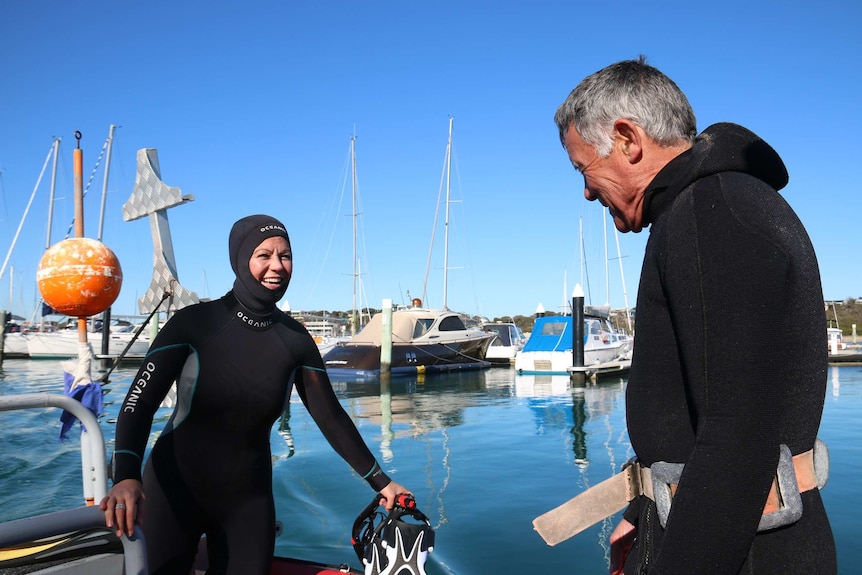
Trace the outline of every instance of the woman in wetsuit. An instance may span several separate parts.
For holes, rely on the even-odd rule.
[[[99,504],[106,514],[106,526],[131,534],[136,522],[144,529],[151,573],[189,574],[202,533],[207,535],[210,573],[267,574],[274,549],[275,523],[269,436],[274,423],[281,413],[294,385],[306,408],[337,453],[381,495],[390,509],[397,495],[410,492],[384,474],[334,393],[315,343],[302,325],[275,307],[286,291],[292,272],[292,254],[288,235],[283,224],[270,216],[254,215],[235,222],[229,237],[230,262],[236,277],[232,290],[220,299],[187,307],[177,312],[157,335],[123,402],[117,423],[112,490]],[[140,474],[155,412],[176,380],[177,405]]]

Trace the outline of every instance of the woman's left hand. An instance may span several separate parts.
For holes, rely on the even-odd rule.
[[[391,481],[385,488],[380,491],[381,496],[380,505],[385,505],[386,511],[391,511],[394,506],[397,496],[405,494],[412,496],[412,492],[403,486],[394,481]]]

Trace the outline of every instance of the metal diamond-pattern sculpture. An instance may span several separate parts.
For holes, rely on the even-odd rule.
[[[160,311],[177,310],[200,301],[198,295],[182,287],[179,282],[168,220],[167,209],[195,200],[192,195],[183,196],[179,187],[168,186],[161,181],[157,150],[152,148],[138,150],[137,157],[137,171],[135,185],[131,197],[123,206],[123,220],[128,221],[149,216],[154,248],[153,278],[145,295],[138,300],[139,313],[149,314],[164,304]]]

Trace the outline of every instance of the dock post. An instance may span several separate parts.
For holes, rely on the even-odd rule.
[[[149,338],[151,343],[154,341],[159,332],[160,326],[159,327],[160,319],[160,312],[156,312],[150,323],[149,328]]]
[[[392,299],[383,299],[382,308],[382,329],[381,346],[380,369],[381,377],[390,375],[391,371],[392,335]]]
[[[0,364],[2,364],[3,358],[3,353],[5,342],[5,331],[7,312],[4,310],[0,310]]]
[[[573,365],[570,375],[572,382],[578,384],[584,384],[586,380],[586,374],[584,368],[584,293],[580,284],[576,284],[572,296],[572,345]]]
[[[102,330],[101,328],[102,338],[100,350],[102,357],[100,361],[100,367],[104,370],[110,368],[112,360],[109,356],[110,350],[110,336],[111,308],[109,307],[102,313]]]

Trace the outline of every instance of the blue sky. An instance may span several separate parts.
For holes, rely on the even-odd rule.
[[[72,218],[74,131],[81,130],[85,181],[89,178],[112,124],[116,125],[102,239],[119,257],[125,278],[113,314],[133,314],[151,279],[152,243],[147,220],[123,222],[121,209],[134,187],[136,150],[157,148],[163,180],[196,200],[168,211],[181,284],[204,297],[219,297],[232,286],[226,239],[233,221],[251,213],[270,213],[286,223],[293,242],[295,273],[286,297],[292,309],[351,309],[353,298],[350,184],[345,178],[351,136],[355,134],[361,214],[358,219],[362,301],[378,308],[385,297],[401,304],[422,293],[444,161],[449,117],[455,117],[450,215],[448,307],[489,317],[533,313],[538,305],[557,310],[579,280],[594,304],[634,305],[647,232],[619,235],[619,261],[612,224],[608,223],[610,265],[605,268],[602,206],[583,200],[582,185],[559,144],[552,114],[572,88],[585,76],[610,63],[643,54],[678,83],[696,110],[699,131],[718,121],[740,122],[767,140],[787,162],[791,182],[783,193],[808,229],[818,255],[826,299],[862,296],[859,246],[860,199],[855,135],[862,132],[860,104],[862,6],[857,2],[615,2],[381,2],[60,2],[4,2],[0,10],[0,256],[5,257],[54,137],[62,137],[51,243],[64,238]],[[37,192],[0,285],[0,305],[29,318],[38,298],[34,277],[45,245],[50,169]],[[440,212],[425,303],[442,305],[443,230]],[[85,201],[85,235],[96,238],[104,175],[99,167]],[[587,258],[585,276],[578,256],[581,226]]]

